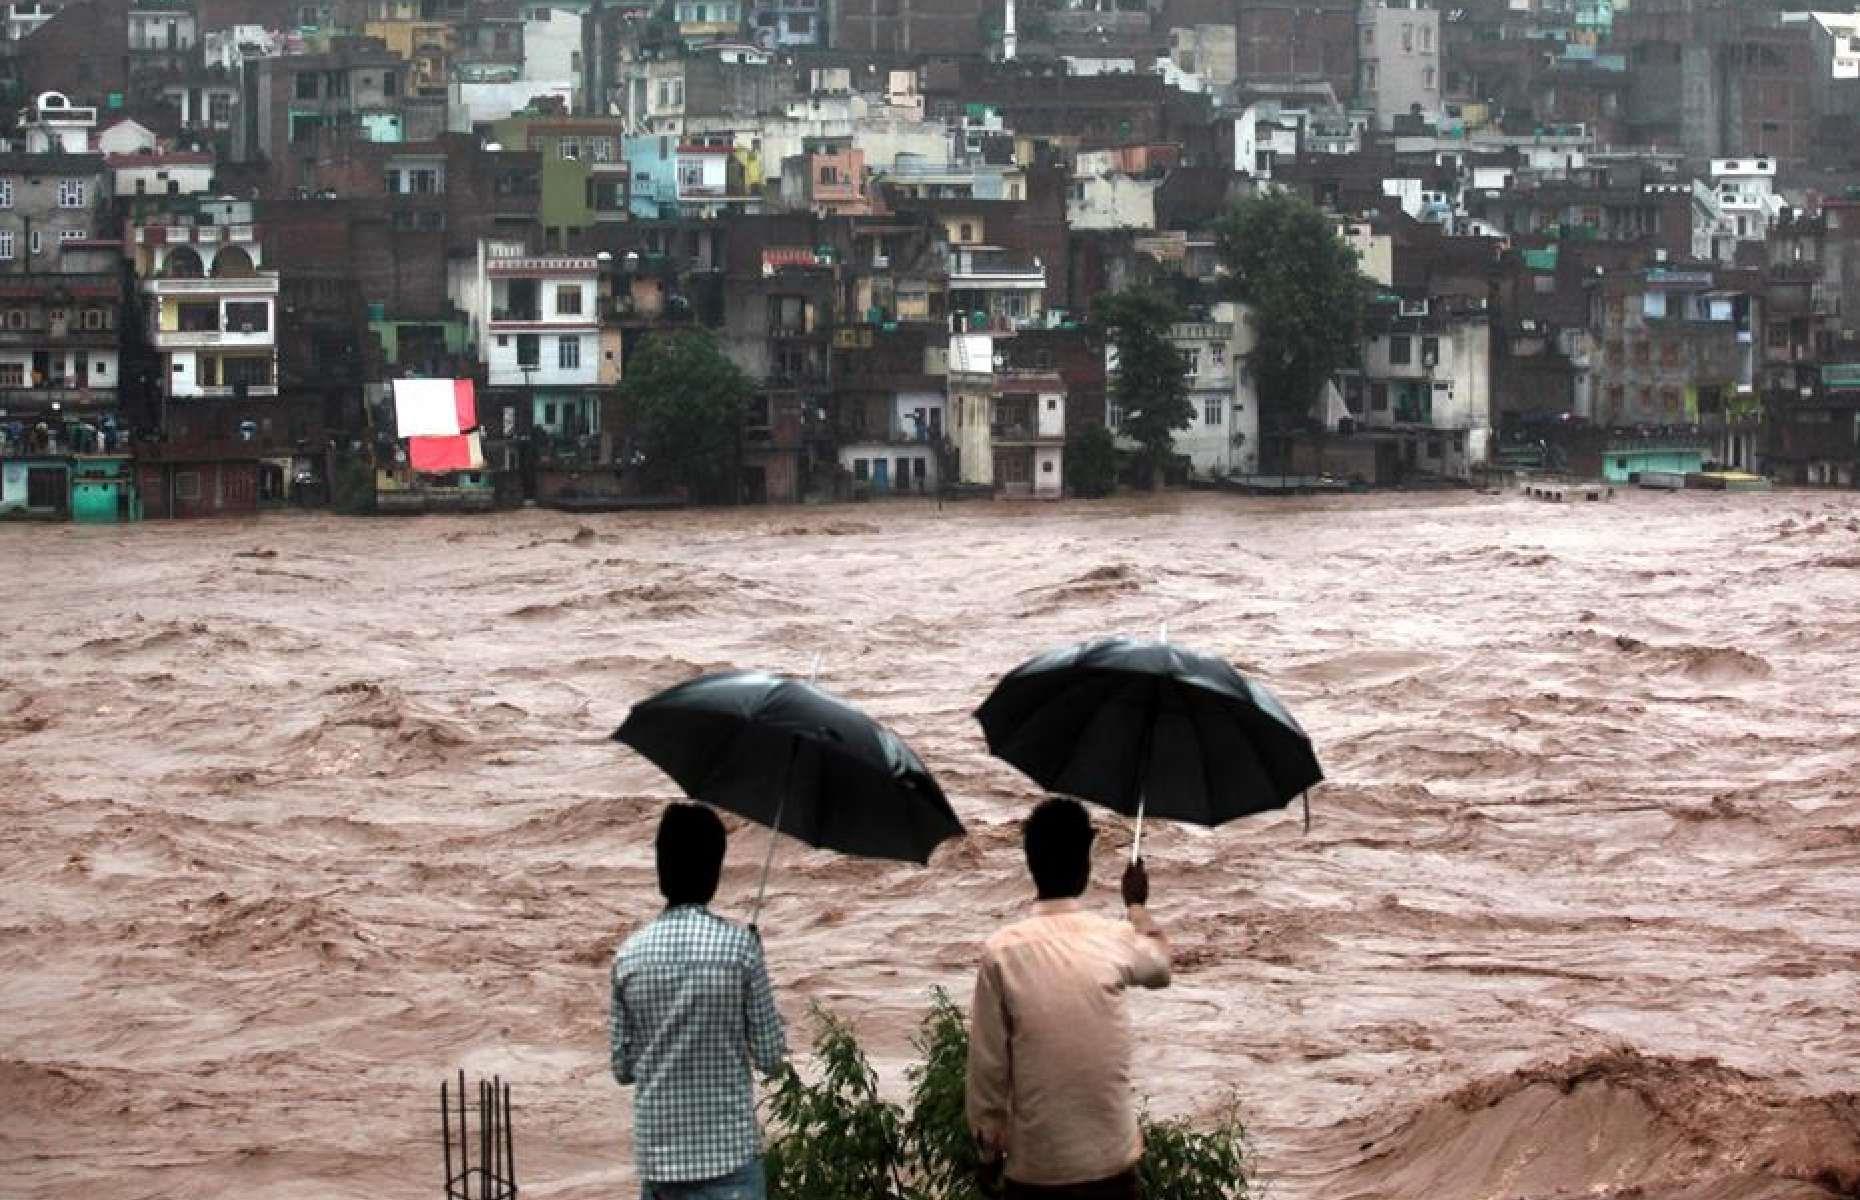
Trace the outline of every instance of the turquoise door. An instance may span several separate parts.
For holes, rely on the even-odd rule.
[[[874,491],[882,492],[888,490],[888,471],[889,463],[886,458],[881,457],[873,460],[873,472],[872,481]]]

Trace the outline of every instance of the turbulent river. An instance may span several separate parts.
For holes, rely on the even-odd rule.
[[[1139,1082],[1158,1114],[1210,1114],[1234,1096],[1257,1136],[1261,1171],[1284,1200],[1517,1200],[1576,1194],[1664,1200],[1817,1200],[1860,1194],[1860,508],[1855,496],[1626,493],[1607,503],[1560,506],[1487,495],[1263,502],[1200,494],[1080,505],[913,505],[579,517],[542,513],[389,521],[306,516],[124,528],[2,527],[4,671],[0,673],[0,1193],[8,1197],[414,1198],[439,1194],[437,1084],[459,1066],[512,1079],[524,1194],[568,1200],[631,1196],[628,1100],[607,1074],[605,974],[616,939],[655,909],[649,833],[672,784],[605,737],[637,698],[701,671],[745,664],[803,673],[820,651],[823,683],[895,726],[937,772],[971,833],[920,870],[784,847],[763,926],[781,1003],[797,1045],[815,1000],[851,1018],[895,1090],[930,988],[966,995],[978,941],[1026,899],[1015,825],[1034,793],[986,752],[970,713],[996,676],[1036,649],[1105,632],[1153,633],[1222,653],[1275,688],[1313,734],[1331,779],[1313,794],[1311,832],[1289,811],[1209,831],[1156,825],[1144,848],[1179,962],[1173,988],[1134,995]],[[745,908],[762,842],[737,836],[718,905]],[[1110,912],[1124,825],[1104,817],[1094,899]]]

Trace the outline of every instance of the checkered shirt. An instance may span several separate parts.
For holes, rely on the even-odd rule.
[[[625,941],[616,955],[612,974],[611,1059],[614,1076],[621,1085],[634,1085],[635,1153],[639,1172],[645,1181],[670,1183],[713,1179],[737,1170],[760,1152],[751,1061],[766,1076],[785,1060],[787,1051],[758,939],[750,930],[722,919],[698,904],[673,906]]]

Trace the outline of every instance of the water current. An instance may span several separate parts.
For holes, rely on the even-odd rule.
[[[1313,795],[1313,829],[1282,812],[1212,831],[1158,826],[1146,839],[1159,915],[1179,951],[1174,987],[1133,997],[1140,1085],[1158,1114],[1206,1115],[1234,1097],[1257,1136],[1261,1170],[1283,1200],[1525,1200],[1577,1194],[1650,1200],[1828,1200],[1860,1185],[1860,502],[1850,495],[1687,493],[1568,505],[1475,495],[1276,502],[1197,494],[1080,505],[917,505],[573,517],[549,513],[396,520],[299,516],[126,528],[0,527],[5,660],[0,676],[0,1194],[10,1197],[412,1198],[438,1194],[437,1086],[457,1066],[513,1080],[524,1194],[568,1200],[631,1196],[627,1099],[606,1071],[604,975],[616,940],[655,909],[649,834],[672,785],[605,737],[637,698],[701,671],[743,664],[800,672],[822,653],[822,683],[896,726],[939,774],[971,833],[921,870],[784,847],[763,926],[792,1040],[815,1000],[851,1018],[897,1091],[911,1028],[936,984],[965,999],[978,941],[1027,899],[1015,828],[1034,792],[986,753],[970,713],[995,676],[1035,650],[1104,632],[1153,632],[1224,654],[1277,689],[1315,737],[1331,780]],[[745,907],[762,842],[736,837],[719,905]],[[1124,825],[1106,817],[1093,899],[1111,911]]]

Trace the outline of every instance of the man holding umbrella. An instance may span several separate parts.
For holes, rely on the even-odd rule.
[[[718,814],[699,804],[680,803],[666,809],[654,843],[659,885],[667,906],[659,916],[626,940],[616,956],[612,978],[611,1047],[613,1075],[622,1086],[634,1085],[635,1156],[642,1182],[642,1200],[762,1200],[766,1193],[750,1066],[771,1075],[787,1057],[784,1037],[756,932],[713,915],[707,906],[718,888],[727,835]]]
[[[1083,806],[1067,798],[1039,804],[1024,826],[1025,855],[1039,896],[1032,916],[998,931],[985,945],[971,1009],[972,1031],[968,1064],[967,1115],[987,1161],[1004,1164],[1007,1200],[1135,1200],[1143,1144],[1132,1105],[1130,1024],[1122,993],[1127,987],[1164,988],[1170,981],[1170,949],[1165,936],[1147,912],[1148,879],[1140,862],[1131,862],[1121,882],[1129,920],[1115,921],[1085,911],[1080,900],[1089,880],[1093,828]]]

